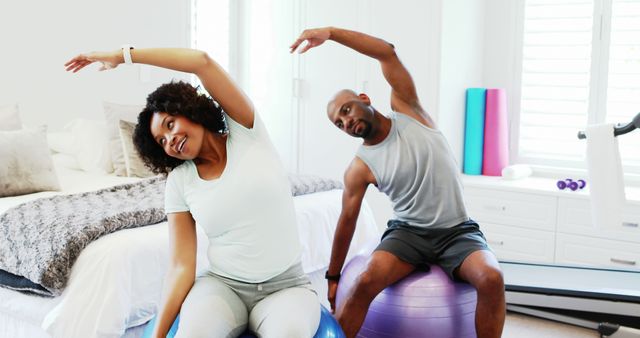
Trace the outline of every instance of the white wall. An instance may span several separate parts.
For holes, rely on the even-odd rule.
[[[462,0],[443,0],[442,17],[440,83],[439,113],[437,117],[437,124],[446,136],[460,166],[462,166],[462,158],[464,146],[465,89],[471,87],[485,87],[483,67],[485,40],[485,0],[472,1]]]
[[[518,58],[519,50],[517,45],[518,35],[522,33],[517,20],[522,14],[523,0],[479,0],[475,1],[459,0],[443,0],[442,21],[442,43],[440,73],[440,100],[438,120],[439,126],[447,137],[461,166],[464,147],[464,125],[465,91],[468,87],[506,88],[510,131],[517,129],[519,103],[515,101],[519,96],[519,72]],[[510,146],[516,143],[511,139]]]
[[[510,163],[514,162],[516,150],[513,145],[517,144],[512,136],[517,127],[520,103],[515,101],[520,95],[520,67],[518,63],[521,45],[517,44],[518,38],[522,33],[522,27],[518,20],[523,14],[524,0],[486,0],[485,23],[485,35],[484,58],[482,67],[484,71],[483,76],[484,86],[488,88],[506,88],[510,142]]]
[[[72,0],[42,1],[4,1],[0,9],[0,29],[3,45],[0,66],[0,105],[19,103],[23,124],[48,124],[51,130],[58,130],[72,118],[81,117],[102,119],[102,100],[123,103],[143,103],[147,94],[158,86],[174,77],[183,75],[148,67],[140,75],[141,66],[121,66],[110,72],[98,72],[96,66],[74,75],[64,71],[63,63],[80,52],[117,49],[121,44],[130,43],[139,47],[189,47],[189,1],[151,0],[130,1],[116,0],[107,2]]]
[[[516,51],[514,45],[517,39],[516,34],[522,33],[517,30],[517,25],[518,9],[522,6],[523,0],[486,0],[485,20],[484,55],[482,67],[484,69],[483,80],[485,87],[497,87],[508,88],[514,85],[515,55]]]

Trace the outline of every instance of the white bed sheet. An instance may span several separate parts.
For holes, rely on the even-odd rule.
[[[64,310],[68,308],[61,308],[60,304],[67,298],[72,302],[76,302],[85,296],[81,293],[75,293],[69,297],[63,296],[52,298],[27,295],[0,287],[0,337],[49,337],[42,327],[44,319],[48,316],[53,319],[56,317],[51,315],[60,313],[60,309]],[[40,198],[66,194],[85,192],[120,184],[130,183],[140,179],[93,173],[69,169],[62,166],[56,166],[57,175],[60,182],[61,191],[50,191],[12,197],[0,198],[0,213],[19,204]],[[91,244],[88,248],[88,253],[80,256],[79,260],[86,260],[85,256],[89,256],[92,251],[99,251],[100,246]],[[80,284],[82,278],[75,277],[69,281],[69,287]],[[72,270],[72,275],[79,274],[74,270],[82,270],[82,264],[76,264]],[[60,320],[53,320],[52,323],[56,323]],[[78,282],[73,281],[80,278]],[[83,304],[83,308],[87,305]]]
[[[325,269],[328,265],[330,258],[333,237],[342,206],[342,190],[332,190],[294,197],[294,201],[296,212],[296,218],[299,225],[299,234],[303,247],[302,262],[305,273],[310,273],[320,269]],[[378,243],[381,235],[376,225],[373,214],[367,203],[363,202],[349,252],[346,260],[363,251],[371,252]]]
[[[26,295],[0,287],[0,338],[75,337],[137,337],[141,332],[139,326],[149,320],[156,311],[168,262],[168,232],[165,222],[154,225],[119,231],[101,238],[85,248],[72,269],[68,285],[61,296],[52,299]],[[294,198],[301,241],[303,245],[302,262],[304,270],[309,275],[321,301],[326,305],[326,282],[321,278],[329,261],[334,230],[341,210],[341,189],[299,196]],[[58,172],[63,192],[46,192],[16,197],[0,198],[0,213],[18,204],[32,199],[66,193],[73,193],[93,190],[117,184],[132,182],[138,179],[95,174],[62,168]],[[364,203],[349,253],[349,258],[361,251],[371,251],[379,239],[380,234],[370,208]],[[198,234],[198,269],[206,269],[208,263],[205,250],[207,243],[206,235]]]

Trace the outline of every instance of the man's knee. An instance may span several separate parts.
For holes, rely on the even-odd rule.
[[[364,271],[359,276],[356,281],[355,288],[353,293],[353,297],[362,298],[368,300],[373,300],[386,286],[381,278],[377,277],[369,271]]]
[[[504,280],[502,272],[500,269],[493,267],[486,267],[480,274],[475,286],[476,286],[478,292],[485,294],[497,294],[504,293]]]

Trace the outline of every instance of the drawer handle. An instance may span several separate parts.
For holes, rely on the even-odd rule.
[[[640,226],[639,225],[636,221],[635,223],[633,222],[624,222],[623,221],[622,226],[628,227],[632,227],[636,228]]]
[[[629,265],[633,265],[634,266],[636,265],[636,261],[627,260],[615,258],[610,258],[610,261],[614,263]]]
[[[492,211],[504,211],[506,210],[506,206],[487,205],[486,205],[485,204],[484,209]]]
[[[498,241],[492,240],[488,240],[488,242],[489,244],[502,246],[504,245],[504,241]]]

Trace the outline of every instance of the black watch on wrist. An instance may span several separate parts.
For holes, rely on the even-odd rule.
[[[336,275],[329,275],[329,271],[327,270],[325,274],[325,279],[333,281],[339,281],[341,274],[339,273]]]

